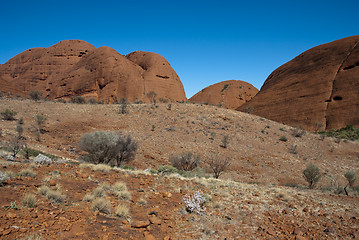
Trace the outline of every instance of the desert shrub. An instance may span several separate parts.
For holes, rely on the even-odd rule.
[[[130,192],[126,190],[127,191],[113,191],[113,193],[118,199],[122,200],[127,201],[131,200],[131,194]]]
[[[23,135],[23,130],[24,130],[22,126],[22,124],[17,124],[16,129],[15,127],[15,131],[18,133],[17,137],[18,139],[22,139],[23,138],[22,133]]]
[[[89,153],[88,154],[87,158],[91,161],[97,164],[101,163],[120,166],[125,162],[128,162],[134,159],[137,149],[137,143],[132,139],[130,135],[127,136],[119,135],[113,132],[98,131],[96,132],[84,134],[80,140],[79,144],[81,149]]]
[[[40,134],[44,132],[43,127],[44,124],[47,119],[45,116],[41,115],[36,115],[35,119],[36,125],[36,140],[38,141],[42,140],[40,138]]]
[[[4,120],[10,121],[15,120],[15,117],[16,115],[18,113],[9,109],[6,109],[6,110],[0,113],[2,117],[3,121]]]
[[[119,102],[120,106],[119,109],[119,113],[121,114],[125,114],[127,113],[127,109],[128,103],[126,98],[121,98]]]
[[[348,171],[344,174],[346,175],[344,175],[348,182],[348,185],[351,187],[353,187],[356,180],[356,176],[355,172],[351,171]]]
[[[169,174],[178,173],[178,169],[172,166],[165,165],[161,165],[158,169],[158,173],[165,174],[163,175]]]
[[[222,140],[222,144],[220,146],[224,148],[228,148],[227,147],[229,140],[229,136],[228,135],[224,135]]]
[[[298,154],[297,145],[292,145],[289,149],[289,153],[294,154]]]
[[[31,193],[26,193],[28,194],[25,194],[22,201],[22,205],[29,208],[33,208],[36,207],[37,204],[36,197],[35,195]]]
[[[126,170],[130,170],[133,171],[136,169],[133,167],[128,165],[124,165],[123,164],[122,169]]]
[[[56,102],[63,103],[67,103],[65,99],[57,99]]]
[[[306,132],[302,129],[297,128],[293,128],[291,132],[292,136],[294,137],[298,137],[298,138],[303,136],[305,133]]]
[[[313,164],[312,163],[307,166],[307,168],[303,171],[303,175],[306,181],[308,182],[310,190],[311,189],[315,188],[314,187],[320,179],[321,178],[321,174],[319,168]]]
[[[83,201],[87,202],[91,202],[94,198],[94,196],[93,195],[88,193],[88,194],[85,195],[83,199]]]
[[[46,194],[46,198],[50,200],[53,203],[57,203],[59,204],[65,202],[66,198],[66,196],[64,195],[59,191],[54,190],[50,189]]]
[[[197,213],[201,215],[205,212],[206,209],[205,209],[204,205],[206,201],[206,200],[202,192],[198,191],[193,194],[189,195],[185,195],[183,198],[183,201],[185,204],[187,212],[192,213],[192,212]]]
[[[97,104],[97,101],[95,99],[91,98],[89,100],[88,98],[88,103],[91,104]]]
[[[111,189],[114,191],[127,191],[127,187],[125,183],[121,182],[116,182],[112,187]]]
[[[8,175],[7,174],[2,172],[1,170],[0,172],[0,185],[1,187],[4,183],[5,182],[9,179]]]
[[[47,192],[48,192],[52,189],[51,188],[45,185],[43,185],[38,188],[38,193],[43,196],[46,196]]]
[[[34,177],[36,176],[36,172],[35,172],[31,169],[24,169],[20,171],[18,175],[24,177]]]
[[[179,170],[187,171],[191,171],[197,167],[200,162],[200,155],[198,154],[194,154],[191,152],[185,152],[180,155],[176,156],[171,156],[170,160],[173,166]]]
[[[333,129],[328,132],[319,132],[319,134],[321,134],[323,136],[336,137],[334,138],[340,139],[357,140],[359,139],[359,129],[352,125],[347,125],[347,126],[338,130],[333,130]]]
[[[94,198],[101,198],[106,196],[106,192],[103,188],[99,187],[98,187],[94,189],[92,193],[92,194]]]
[[[284,136],[281,136],[279,140],[284,142],[288,141],[287,137],[283,135]]]
[[[155,91],[151,91],[146,94],[147,96],[150,100],[152,104],[156,104],[156,99],[157,93],[153,92]]]
[[[86,102],[85,98],[81,96],[74,96],[72,97],[71,97],[70,101],[71,103],[80,104],[85,104]]]
[[[92,170],[97,171],[105,172],[109,172],[111,169],[112,168],[108,165],[104,164],[97,164],[99,165],[95,165],[91,166]]]
[[[98,211],[102,213],[109,214],[111,212],[110,209],[111,204],[110,203],[108,200],[102,198],[98,198],[94,200],[93,201],[91,207],[93,211]]]
[[[1,90],[0,92],[0,97],[1,99],[4,95],[4,94]]]
[[[207,164],[209,168],[212,172],[215,178],[218,179],[221,174],[229,167],[231,163],[229,159],[228,158],[214,157],[210,157],[212,158],[207,161]]]
[[[123,205],[118,205],[115,210],[115,214],[119,217],[121,218],[128,219],[130,218],[129,209],[127,206]]]
[[[13,159],[15,159],[17,154],[24,148],[24,144],[22,140],[20,138],[16,137],[12,139],[8,144],[8,150],[11,151]]]
[[[36,157],[41,154],[52,159],[53,160],[54,160],[58,157],[57,156],[50,154],[45,153],[41,151],[30,148],[29,148],[25,145],[24,149],[23,150],[23,154],[26,155],[27,160],[30,157]]]
[[[30,98],[35,101],[37,101],[41,99],[42,93],[42,92],[35,90],[31,90],[29,93]]]

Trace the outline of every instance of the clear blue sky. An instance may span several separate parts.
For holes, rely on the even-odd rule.
[[[0,64],[4,63],[17,54],[27,49],[37,47],[48,47],[62,40],[73,39],[85,40],[96,47],[108,46],[113,48],[123,55],[134,51],[141,50],[159,53],[169,61],[181,79],[188,98],[205,87],[221,81],[233,79],[247,81],[259,89],[270,73],[278,67],[308,49],[320,44],[346,37],[359,34],[359,1],[306,0],[296,1],[229,1],[225,0],[215,1],[177,1],[173,0],[159,1],[155,0],[81,1],[72,0],[22,1],[12,1],[0,0],[0,9],[1,32],[0,41]]]

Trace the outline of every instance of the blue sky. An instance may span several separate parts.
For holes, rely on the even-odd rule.
[[[308,49],[318,45],[342,38],[359,34],[359,19],[358,15],[359,1],[291,1],[209,1],[170,1],[144,1],[140,0],[96,1],[57,0],[37,1],[9,1],[1,0],[0,5],[1,36],[0,41],[0,63],[2,64],[17,54],[27,49],[37,47],[48,47],[62,40],[79,39],[89,42],[96,47],[108,46],[113,48],[123,55],[138,50],[149,51],[159,53],[167,59],[180,77],[188,98],[207,86],[221,81],[233,79],[247,81],[259,89],[270,73],[278,67]]]

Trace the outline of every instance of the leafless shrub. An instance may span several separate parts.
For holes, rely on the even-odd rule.
[[[186,171],[191,171],[197,167],[199,165],[200,161],[200,155],[198,154],[194,154],[191,152],[185,152],[180,155],[176,156],[171,156],[170,160],[173,166],[179,170]]]
[[[293,128],[291,132],[293,137],[297,137],[297,138],[301,137],[305,134],[305,130],[298,128]]]
[[[215,178],[218,179],[221,174],[229,167],[231,163],[229,158],[211,157],[207,162],[206,161],[207,165],[212,172]]]

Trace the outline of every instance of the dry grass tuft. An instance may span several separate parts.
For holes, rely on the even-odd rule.
[[[35,208],[37,204],[36,196],[35,195],[31,193],[26,193],[28,194],[25,194],[22,201],[22,205],[29,208]]]
[[[24,177],[34,177],[36,176],[36,172],[31,169],[24,169],[20,171],[18,175]]]
[[[127,191],[113,191],[113,194],[121,200],[123,200],[127,201],[131,200],[131,194],[130,192],[126,190]]]
[[[102,213],[108,214],[112,211],[110,211],[110,207],[111,205],[109,201],[103,198],[98,198],[93,200],[91,207],[93,211],[98,211]]]
[[[93,165],[91,166],[92,170],[97,171],[105,172],[109,172],[111,169],[112,168],[108,165],[104,164],[96,164],[98,165]]]
[[[125,183],[121,182],[117,182],[112,186],[112,190],[115,191],[119,191],[119,192],[123,191],[127,191],[127,187]]]
[[[49,189],[51,190],[47,192],[46,197],[48,199],[53,203],[56,203],[61,204],[59,203],[64,203],[66,199],[66,196],[64,195],[59,191],[55,191],[51,189]]]
[[[45,185],[43,185],[38,188],[38,193],[43,196],[46,196],[47,192],[51,190],[51,188]]]
[[[92,193],[93,198],[101,198],[106,196],[106,191],[102,188],[100,186],[96,188],[95,188]]]
[[[123,205],[118,205],[115,210],[115,214],[119,217],[121,218],[128,219],[130,218],[129,209],[127,206]]]
[[[49,187],[45,185],[44,185],[40,187],[39,187],[38,191],[41,195],[46,197],[48,199],[53,203],[59,203],[57,204],[64,203],[66,199],[66,196],[61,193],[61,191],[57,190],[53,190]]]

